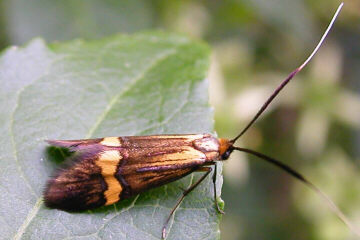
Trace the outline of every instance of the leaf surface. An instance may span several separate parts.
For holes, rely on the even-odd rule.
[[[47,179],[59,165],[56,155],[61,151],[46,146],[45,139],[73,139],[112,136],[141,135],[171,133],[196,133],[213,132],[212,111],[208,104],[208,90],[205,78],[208,68],[209,48],[202,43],[192,41],[184,36],[159,32],[149,32],[130,35],[120,35],[93,41],[78,40],[47,45],[40,39],[35,40],[23,48],[8,48],[0,57],[0,192],[0,234],[3,239],[159,239],[164,221],[181,193],[180,187],[185,188],[201,176],[201,173],[195,173],[179,181],[149,191],[138,196],[107,207],[80,213],[72,213],[46,208],[43,203],[42,192]],[[170,222],[168,239],[219,239],[219,216],[214,208],[212,186],[210,177],[186,198]],[[221,188],[222,178],[218,182],[218,188]]]

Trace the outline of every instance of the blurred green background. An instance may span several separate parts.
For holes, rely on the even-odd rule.
[[[0,0],[0,44],[1,50],[10,45],[22,45],[38,35],[50,42],[79,38],[94,39],[120,32],[133,32],[150,29],[160,29],[185,33],[195,38],[203,39],[211,45],[213,51],[211,68],[209,74],[211,103],[215,110],[215,126],[219,136],[232,138],[241,130],[277,85],[282,80],[306,58],[318,41],[340,2],[333,0],[302,1],[298,0],[213,0],[201,1],[179,0],[170,1],[150,0],[130,0],[126,1],[104,0]],[[356,0],[345,1],[345,6],[332,31],[319,53],[274,102],[271,107],[248,133],[237,144],[249,147],[278,158],[297,169],[310,179],[334,200],[356,225],[360,227],[360,147],[360,19],[360,2]],[[356,239],[315,193],[273,167],[237,152],[224,165],[224,183],[222,196],[226,205],[221,227],[222,240],[250,239]]]

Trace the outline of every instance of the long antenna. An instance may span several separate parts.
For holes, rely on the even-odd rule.
[[[312,183],[308,180],[302,175],[287,165],[277,160],[266,155],[246,148],[234,147],[232,148],[235,150],[241,151],[255,156],[272,164],[280,168],[285,171],[292,176],[302,182],[308,186],[324,199],[330,208],[338,217],[341,220],[348,226],[348,228],[358,236],[360,236],[360,230],[353,225],[352,223],[330,198],[328,196]]]
[[[338,8],[334,15],[325,32],[317,45],[313,51],[307,59],[297,68],[292,72],[289,75],[276,89],[263,105],[253,118],[248,124],[235,138],[230,141],[234,143],[248,130],[264,111],[273,100],[280,92],[290,81],[296,74],[302,70],[313,57],[316,53],[320,47],[327,36],[335,21],[340,11],[343,6],[343,3],[341,3]]]

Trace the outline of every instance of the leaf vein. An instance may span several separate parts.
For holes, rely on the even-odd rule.
[[[99,116],[97,121],[96,122],[93,127],[91,127],[87,135],[86,134],[86,138],[91,138],[97,129],[104,120],[112,108],[124,94],[132,89],[138,82],[142,80],[147,72],[153,68],[159,63],[163,61],[173,54],[176,54],[177,50],[176,48],[167,51],[159,56],[150,64],[148,68],[147,68],[136,77],[130,81],[130,83],[118,94],[114,96],[106,107],[104,112]]]
[[[14,129],[13,131],[14,125],[14,115],[18,106],[18,103],[19,97],[22,91],[20,91],[17,95],[17,99],[15,107],[10,117],[10,127],[9,125],[10,132],[10,136],[11,142],[13,149],[13,153],[16,165],[21,178],[23,178],[24,181],[28,189],[30,190],[31,194],[35,196],[35,198],[39,198],[38,197],[33,188],[25,176],[24,172],[20,164],[18,157],[17,149],[14,136]]]
[[[133,201],[130,205],[131,206],[129,206],[123,210],[119,211],[121,212],[116,212],[116,214],[112,217],[110,218],[106,221],[104,223],[98,230],[96,233],[96,234],[100,234],[98,233],[107,226],[110,221],[120,215],[120,214],[125,212],[128,211],[135,206],[135,204],[139,197],[139,195],[137,195]]]
[[[30,224],[33,219],[34,218],[41,207],[43,202],[42,198],[39,198],[36,202],[34,206],[30,211],[25,220],[18,230],[14,237],[13,236],[13,240],[19,240],[25,232],[27,228]]]

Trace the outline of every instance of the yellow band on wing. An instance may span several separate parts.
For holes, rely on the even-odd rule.
[[[100,144],[111,147],[120,147],[121,145],[121,143],[119,137],[105,137],[100,143]]]
[[[122,188],[119,182],[115,177],[116,172],[118,164],[119,164],[122,157],[119,152],[120,151],[114,150],[109,150],[102,153],[101,154],[96,162],[94,163],[101,168],[101,173],[107,185],[107,189],[104,193],[104,198],[105,196],[106,201],[105,205],[109,205],[114,203],[120,200],[119,196],[122,190]]]

